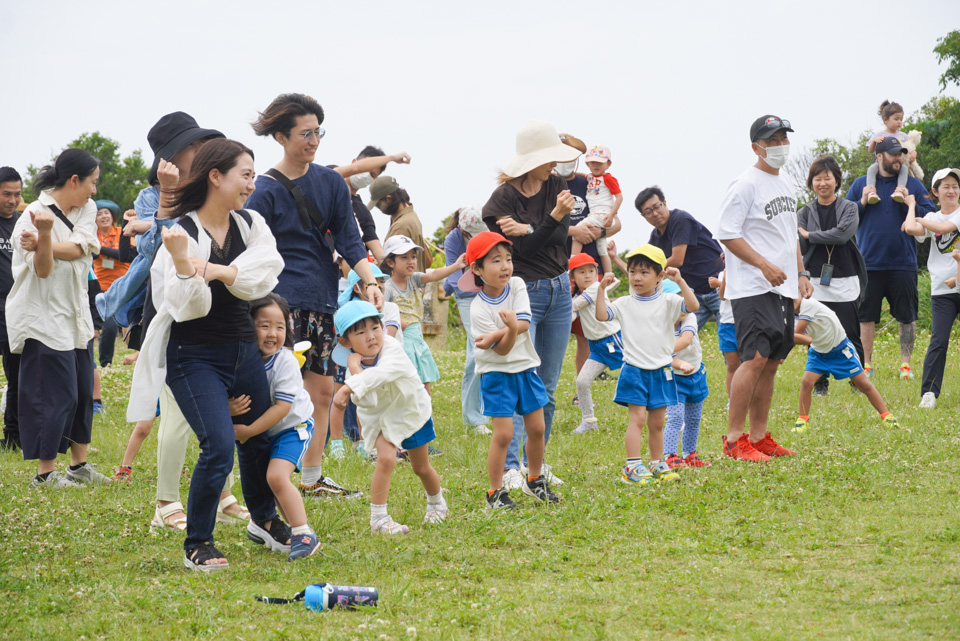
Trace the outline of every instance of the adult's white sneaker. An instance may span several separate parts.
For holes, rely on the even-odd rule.
[[[936,404],[936,398],[933,392],[925,392],[922,396],[919,406],[921,408],[927,409],[931,409],[935,408]]]

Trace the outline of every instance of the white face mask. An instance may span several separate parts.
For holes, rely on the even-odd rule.
[[[359,190],[368,187],[375,180],[369,172],[363,172],[365,173],[356,174],[350,177],[350,185],[355,190]]]
[[[575,161],[564,163],[557,163],[555,169],[558,175],[562,177],[566,177],[572,175],[576,170],[578,162],[577,160],[573,160]]]
[[[765,147],[766,156],[764,159],[769,166],[776,169],[783,167],[787,162],[789,157],[790,147],[789,143],[784,145]]]

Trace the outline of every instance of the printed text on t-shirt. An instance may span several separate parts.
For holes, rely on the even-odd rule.
[[[796,199],[786,196],[778,196],[768,203],[764,209],[766,215],[766,219],[770,220],[774,217],[786,211],[796,212]]]

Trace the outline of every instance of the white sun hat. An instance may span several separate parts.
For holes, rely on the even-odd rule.
[[[535,168],[550,162],[571,162],[581,155],[578,150],[561,142],[558,134],[555,128],[547,122],[532,120],[523,126],[517,134],[516,139],[516,154],[502,169],[503,173],[512,178],[521,176]]]

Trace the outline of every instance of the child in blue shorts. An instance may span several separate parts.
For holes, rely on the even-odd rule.
[[[664,443],[663,432],[666,407],[677,404],[677,390],[672,367],[675,323],[682,315],[700,309],[697,299],[676,268],[668,268],[666,257],[660,248],[646,243],[627,254],[628,276],[633,293],[607,303],[604,289],[614,281],[614,274],[605,274],[597,293],[596,318],[603,323],[615,318],[620,322],[623,341],[623,366],[619,378],[614,401],[629,408],[629,420],[625,438],[627,460],[620,479],[626,484],[647,485],[654,479],[677,481],[680,476],[662,460]],[[662,292],[661,281],[665,276],[679,285],[682,296]],[[651,458],[649,470],[643,463],[643,430],[645,423],[648,430],[648,445]]]
[[[522,486],[523,493],[543,502],[558,502],[558,497],[551,490],[542,470],[545,441],[545,425],[543,408],[549,401],[545,386],[535,370],[541,363],[528,330],[532,314],[526,286],[523,280],[513,275],[511,242],[498,233],[486,231],[473,236],[467,245],[466,260],[470,267],[457,284],[461,290],[480,290],[471,305],[471,337],[475,343],[475,369],[481,380],[481,406],[483,415],[492,417],[493,434],[488,455],[489,488],[486,497],[488,507],[494,509],[512,509],[517,506],[503,486],[503,473],[508,447],[513,437],[512,415],[523,415],[529,469]]]
[[[673,366],[677,390],[678,403],[667,408],[664,449],[666,456],[665,461],[672,470],[686,466],[697,467],[705,467],[711,464],[699,458],[696,452],[702,416],[703,404],[709,393],[705,365],[702,361],[702,350],[699,342],[697,320],[695,314],[688,314],[675,325],[675,336]],[[682,432],[682,457],[676,452]]]
[[[809,412],[813,387],[822,375],[831,375],[838,380],[850,378],[855,386],[866,396],[885,424],[891,427],[899,427],[898,421],[888,410],[881,396],[866,374],[860,362],[855,348],[848,338],[836,314],[822,303],[812,299],[799,299],[794,302],[796,318],[795,330],[795,343],[809,346],[805,372],[801,382],[799,402],[799,414],[793,432],[801,432],[807,429],[809,422]]]
[[[351,350],[346,360],[348,372],[344,384],[334,395],[331,419],[340,420],[349,400],[355,403],[366,451],[378,450],[378,455],[371,485],[371,508],[370,525],[372,533],[403,534],[410,532],[408,526],[395,522],[389,515],[387,505],[392,475],[396,465],[398,447],[406,449],[414,472],[419,477],[427,495],[424,523],[442,523],[447,513],[447,505],[443,497],[438,474],[429,462],[428,443],[436,438],[432,417],[432,405],[429,394],[421,383],[417,371],[399,342],[384,332],[381,313],[368,301],[352,300],[341,307],[333,318],[340,346]]]
[[[731,382],[734,374],[741,364],[737,347],[735,323],[731,301],[725,298],[725,270],[719,274],[719,278],[715,279],[711,277],[709,281],[710,286],[719,288],[719,294],[721,298],[720,313],[717,324],[719,348],[723,355],[726,367],[726,376],[725,380],[727,393],[729,400]]]
[[[594,415],[591,387],[592,382],[608,368],[613,371],[621,369],[622,363],[622,341],[619,322],[615,321],[603,323],[596,320],[595,312],[597,289],[599,288],[597,263],[589,254],[579,253],[570,259],[569,267],[576,294],[573,299],[574,314],[580,317],[584,336],[588,339],[590,352],[576,379],[577,395],[582,416],[581,424],[572,431],[579,434],[598,429],[597,420]],[[609,289],[614,289],[619,282],[615,281]]]
[[[300,365],[293,353],[293,337],[288,324],[289,309],[286,301],[275,293],[251,303],[251,310],[257,335],[258,346],[263,358],[273,404],[250,425],[234,424],[236,439],[241,443],[265,431],[270,439],[272,451],[266,474],[266,479],[282,513],[291,525],[292,537],[290,546],[280,544],[252,520],[248,523],[247,534],[252,540],[263,543],[271,550],[289,553],[288,561],[311,556],[320,546],[319,538],[308,524],[302,497],[289,478],[298,469],[313,436],[313,406],[309,394],[303,387]],[[236,416],[248,411],[250,400],[246,395],[230,399],[231,415]]]

